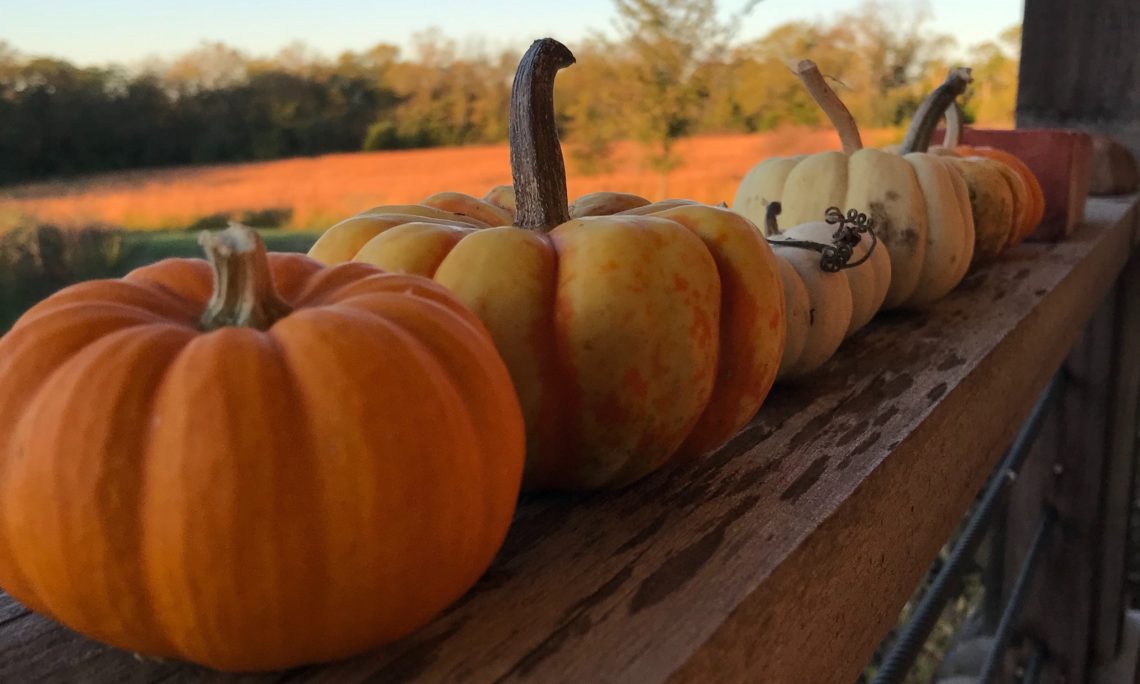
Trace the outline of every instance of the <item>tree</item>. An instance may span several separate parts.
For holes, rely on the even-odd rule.
[[[217,90],[235,86],[245,82],[248,76],[249,60],[243,53],[220,42],[204,42],[197,48],[185,54],[166,67],[163,79],[174,90],[183,93],[194,93],[206,90]]]
[[[970,63],[974,70],[975,86],[965,101],[964,108],[969,119],[984,123],[1009,126],[1013,121],[1016,104],[1018,68],[1020,54],[1021,26],[1017,25],[1003,31],[995,41],[987,41],[970,48]]]
[[[625,116],[631,123],[634,135],[648,150],[648,164],[662,177],[662,195],[667,194],[667,174],[681,162],[674,149],[676,140],[692,132],[709,89],[707,65],[722,59],[728,49],[741,16],[751,11],[758,0],[749,0],[732,19],[722,20],[719,15],[716,0],[615,0],[619,41],[608,46],[618,60],[624,60],[623,98],[627,105]]]

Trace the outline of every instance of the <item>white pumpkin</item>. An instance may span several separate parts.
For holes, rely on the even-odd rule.
[[[782,223],[789,227],[818,220],[829,206],[838,206],[863,212],[874,220],[876,231],[891,261],[891,278],[883,308],[921,308],[945,296],[964,277],[972,259],[975,237],[967,184],[948,161],[932,154],[916,153],[900,155],[873,149],[863,149],[857,127],[846,108],[825,82],[813,62],[803,60],[794,69],[840,133],[845,150],[761,162],[743,178],[731,208],[757,223],[763,221],[766,206],[775,200],[783,205]]]
[[[792,226],[770,240],[779,265],[784,288],[787,329],[784,353],[777,378],[791,379],[812,373],[831,358],[843,341],[869,322],[883,305],[891,280],[891,259],[880,244],[872,249],[870,240],[866,234],[854,245],[848,266],[836,272],[824,271],[819,252],[792,244],[781,245],[782,241],[801,241],[825,245],[832,244],[838,225],[821,220]],[[766,211],[765,224],[769,233],[779,231],[775,217],[780,205],[771,205]]]

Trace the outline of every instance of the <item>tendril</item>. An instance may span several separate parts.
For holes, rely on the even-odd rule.
[[[837,226],[830,245],[806,240],[780,240],[768,239],[769,244],[807,249],[819,252],[821,256],[820,263],[821,270],[832,273],[842,270],[856,267],[868,261],[877,245],[877,237],[873,229],[874,221],[865,214],[852,209],[845,214],[837,207],[832,206],[825,211],[825,222]],[[771,202],[768,206],[765,219],[765,234],[769,236],[778,233],[777,217],[781,211],[780,202]],[[851,262],[855,246],[861,241],[863,233],[869,235],[871,242],[865,254],[858,261]]]

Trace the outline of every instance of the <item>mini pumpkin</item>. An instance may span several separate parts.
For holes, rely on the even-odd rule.
[[[304,255],[266,255],[258,236],[245,227],[203,238],[214,268],[202,260],[172,259],[134,271],[123,279],[86,282],[61,291],[29,310],[0,342],[0,585],[17,600],[95,639],[148,655],[179,658],[230,671],[268,670],[344,657],[407,635],[464,593],[485,570],[503,540],[515,507],[525,453],[521,413],[507,372],[482,324],[442,287],[416,276],[385,274],[363,263],[324,268]]]
[[[952,290],[967,272],[973,253],[974,229],[966,183],[945,160],[933,155],[905,150],[902,156],[880,150],[864,149],[855,121],[812,62],[803,59],[792,67],[837,129],[844,151],[765,160],[748,172],[741,182],[731,207],[756,223],[762,223],[768,203],[780,201],[788,227],[815,221],[831,206],[845,207],[870,216],[891,261],[891,282],[883,308],[913,308],[927,306]]]
[[[938,122],[945,115],[956,120],[957,109],[954,100],[971,80],[969,68],[951,70],[946,80],[921,103],[903,142],[903,147],[942,156],[963,176],[969,190],[970,202],[975,229],[974,261],[992,259],[1018,241],[1028,219],[1030,197],[1022,179],[1006,165],[996,160],[970,154],[970,149],[930,146],[932,136]]]
[[[633,196],[586,197],[576,205],[580,218],[572,218],[566,195],[565,169],[555,127],[553,93],[555,73],[575,61],[569,50],[555,40],[537,40],[522,59],[514,82],[509,129],[514,193],[498,192],[498,202],[507,207],[510,196],[518,209],[514,225],[444,234],[429,225],[407,225],[383,231],[357,250],[337,253],[332,260],[358,259],[386,268],[421,273],[446,286],[485,323],[511,372],[527,424],[528,448],[525,483],[528,488],[579,489],[621,485],[637,479],[675,459],[702,454],[726,441],[756,413],[774,381],[784,342],[783,296],[775,257],[753,224],[731,211],[684,201],[654,205]],[[582,215],[625,207],[630,213],[602,216]]]
[[[962,119],[960,111],[956,104],[952,104],[944,111],[947,125],[942,148],[964,157],[977,157],[991,159],[1002,164],[1001,170],[1014,190],[1024,188],[1024,192],[1018,198],[1025,207],[1019,213],[1023,216],[1019,227],[1009,246],[1018,244],[1032,233],[1043,220],[1045,209],[1045,203],[1043,190],[1038,179],[1031,169],[1017,156],[1005,150],[984,146],[972,146],[959,144],[962,128]],[[1021,181],[1020,185],[1011,177],[1015,177]]]
[[[890,259],[885,250],[877,249],[873,225],[866,215],[851,211],[845,215],[836,208],[829,208],[823,220],[797,225],[781,232],[777,219],[781,209],[780,202],[770,202],[766,211],[765,232],[772,237],[769,241],[779,261],[784,290],[787,333],[778,379],[793,379],[812,373],[832,357],[843,341],[867,324],[880,309],[890,284]],[[835,254],[836,247],[845,244],[851,251],[842,259]]]

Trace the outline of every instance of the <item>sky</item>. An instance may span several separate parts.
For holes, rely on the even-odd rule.
[[[300,41],[329,57],[345,50],[361,50],[381,42],[408,47],[415,33],[434,26],[458,41],[480,40],[488,49],[523,48],[536,37],[552,36],[570,44],[596,29],[611,27],[614,15],[612,0],[495,0],[294,0],[272,3],[259,0],[0,0],[0,39],[23,54],[60,57],[79,64],[134,64],[151,57],[168,58],[185,52],[205,41],[221,41],[252,55],[269,56],[290,43]],[[925,4],[933,14],[929,29],[956,36],[961,49],[996,36],[1003,29],[1021,21],[1023,0],[893,0],[895,8]],[[858,7],[862,0],[762,0],[740,26],[740,40],[760,37],[779,24],[793,20],[824,19]],[[740,7],[745,0],[720,0],[725,11]]]

